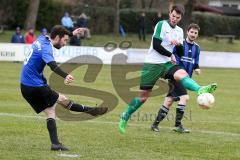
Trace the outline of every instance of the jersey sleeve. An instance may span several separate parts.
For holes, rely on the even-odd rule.
[[[176,57],[177,53],[176,45],[173,49],[173,53]]]
[[[176,46],[173,48],[173,53],[176,59],[177,64],[179,64],[180,60],[180,57],[178,53],[177,54],[178,50]]]
[[[200,68],[199,65],[199,60],[200,52],[201,50],[199,46],[196,46],[198,49],[197,55],[195,60],[194,69],[196,69]]]
[[[43,61],[47,64],[52,61],[56,61],[55,60],[53,56],[53,50],[51,46],[44,46],[42,49],[42,57]]]
[[[66,78],[68,74],[62,70],[58,65],[57,67],[57,63],[54,61],[52,61],[46,64],[51,68],[52,72],[53,71],[59,75],[64,78]]]
[[[159,21],[155,27],[153,37],[161,40],[163,39],[163,34],[162,29],[163,31],[163,25],[164,21],[160,21],[160,23]]]

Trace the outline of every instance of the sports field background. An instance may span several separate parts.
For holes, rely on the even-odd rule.
[[[159,134],[151,132],[149,128],[152,122],[148,116],[157,112],[159,107],[163,100],[162,96],[152,98],[135,114],[135,118],[130,122],[125,135],[120,135],[118,131],[118,125],[119,115],[127,105],[122,100],[116,109],[102,117],[88,121],[80,122],[75,122],[57,121],[59,136],[61,141],[72,150],[67,154],[81,154],[80,159],[102,159],[106,160],[111,159],[139,159],[190,160],[236,160],[240,159],[240,148],[239,144],[240,140],[240,105],[239,101],[240,93],[240,87],[239,83],[240,75],[240,70],[234,69],[212,69],[202,68],[202,75],[198,77],[194,77],[200,84],[207,84],[213,82],[217,82],[219,87],[215,94],[216,102],[215,107],[209,110],[202,110],[196,104],[196,95],[191,93],[191,98],[186,113],[187,118],[184,119],[184,125],[191,130],[191,134],[178,134],[171,131],[174,124],[173,117],[175,114],[175,106],[171,111],[168,118],[161,123],[161,131]],[[59,152],[54,152],[50,151],[50,143],[43,113],[37,116],[34,112],[21,96],[19,88],[19,79],[21,63],[4,62],[0,62],[0,129],[0,159],[50,160],[55,159],[78,159],[58,157]],[[75,79],[75,83],[90,87],[104,90],[116,94],[112,86],[110,75],[110,67],[105,65],[95,84],[87,84],[82,80],[86,67],[80,68],[73,72]],[[97,100],[79,96],[73,96],[72,98],[81,103],[91,105],[98,103]],[[51,73],[48,68],[45,72],[48,77]]]

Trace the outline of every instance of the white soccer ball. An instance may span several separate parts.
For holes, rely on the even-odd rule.
[[[202,93],[204,94],[200,94],[197,98],[197,102],[202,109],[210,109],[213,105],[215,101],[215,99],[213,95],[209,93]]]

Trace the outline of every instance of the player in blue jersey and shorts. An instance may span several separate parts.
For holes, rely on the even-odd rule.
[[[153,131],[158,132],[160,131],[158,126],[161,121],[166,117],[170,108],[174,102],[175,101],[179,101],[176,110],[175,124],[175,128],[173,130],[180,133],[187,133],[191,132],[189,130],[184,128],[181,121],[182,121],[184,115],[184,111],[188,100],[189,100],[189,96],[187,93],[187,91],[181,83],[174,80],[169,80],[169,92],[165,98],[163,105],[162,105],[154,122],[151,127],[152,132]],[[200,30],[200,27],[196,24],[193,23],[188,26],[187,33],[187,38],[183,41],[183,45],[184,49],[183,55],[178,55],[176,47],[174,48],[173,53],[175,55],[177,64],[187,71],[189,77],[193,77],[192,76],[194,70],[197,75],[199,75],[201,71],[199,67],[199,64],[200,46],[194,42],[197,38]]]
[[[47,127],[49,134],[51,142],[51,150],[70,150],[58,141],[57,129],[55,120],[56,118],[55,107],[55,103],[59,104],[63,107],[69,110],[77,112],[84,112],[93,116],[101,115],[107,112],[108,108],[102,107],[90,107],[75,103],[67,98],[65,95],[58,93],[52,89],[47,83],[47,81],[43,74],[43,70],[47,64],[53,72],[64,78],[65,85],[66,84],[72,83],[74,80],[73,76],[65,72],[58,67],[53,55],[54,48],[59,49],[67,44],[69,36],[76,36],[84,32],[86,28],[79,28],[75,29],[72,33],[70,32],[62,26],[56,24],[52,29],[49,37],[44,35],[39,36],[37,40],[32,44],[31,49],[28,56],[25,60],[22,68],[21,75],[21,91],[22,95],[35,111],[37,114],[43,111],[46,115],[47,121]]]

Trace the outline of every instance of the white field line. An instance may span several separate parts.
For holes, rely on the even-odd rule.
[[[228,136],[231,136],[240,137],[240,133],[235,133],[220,131],[213,131],[207,130],[209,131],[201,130],[194,130],[196,129],[190,131],[195,132],[207,134],[221,135]],[[12,113],[0,113],[0,117],[9,117],[24,118],[41,119],[45,119],[45,117],[44,116],[40,116],[24,115]],[[118,123],[118,122],[101,121],[91,120],[87,120],[89,121],[83,121],[83,123],[92,123],[112,125],[116,125],[117,127]],[[139,126],[149,129],[149,126],[147,126],[144,124],[136,124],[130,123],[129,126],[132,126],[139,127]],[[162,126],[161,128],[169,129],[173,129],[170,127],[166,127]]]

